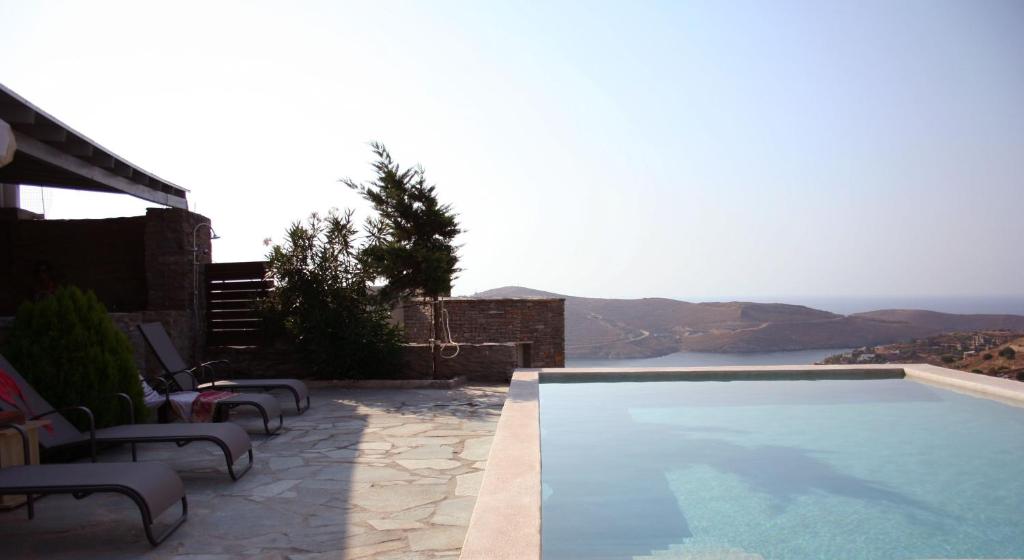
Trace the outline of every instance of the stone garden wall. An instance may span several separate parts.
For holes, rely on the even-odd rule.
[[[446,298],[442,302],[448,313],[448,322],[452,337],[456,342],[470,344],[517,343],[523,346],[530,359],[522,367],[564,367],[565,355],[564,299],[523,298],[519,299],[504,298],[497,299]],[[404,305],[399,316],[404,326],[407,343],[425,343],[429,341],[430,325],[430,307],[428,302],[417,300]]]

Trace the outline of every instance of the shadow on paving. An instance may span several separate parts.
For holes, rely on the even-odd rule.
[[[465,481],[480,477],[488,448],[471,450],[463,441],[491,435],[504,396],[500,388],[485,398],[458,390],[345,390],[332,388],[313,390],[313,407],[302,416],[286,412],[284,429],[276,436],[264,436],[259,419],[236,410],[233,419],[247,428],[254,444],[254,468],[236,483],[228,477],[221,452],[214,444],[199,442],[179,448],[173,444],[139,445],[139,460],[167,462],[184,480],[189,503],[188,522],[155,549],[145,539],[138,510],[128,497],[100,493],[78,501],[70,496],[51,496],[37,502],[36,520],[28,521],[24,508],[0,512],[0,557],[7,558],[274,558],[434,558],[460,547],[476,495]],[[103,450],[100,462],[130,461],[128,447]],[[178,511],[175,506],[157,520],[171,521]]]

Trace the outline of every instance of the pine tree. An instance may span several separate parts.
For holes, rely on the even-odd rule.
[[[358,256],[366,272],[386,282],[379,295],[385,300],[392,302],[405,297],[423,296],[431,300],[432,322],[431,340],[436,339],[439,297],[450,295],[453,279],[459,271],[457,248],[452,242],[461,231],[451,205],[438,202],[435,185],[428,184],[423,167],[400,168],[382,143],[372,143],[371,148],[378,159],[372,164],[377,176],[370,182],[362,184],[346,179],[341,180],[371,203],[377,215],[368,219],[365,228],[369,240]],[[436,372],[436,353],[432,347],[432,353]]]

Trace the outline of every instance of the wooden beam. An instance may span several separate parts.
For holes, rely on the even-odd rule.
[[[16,129],[30,135],[34,138],[38,140],[50,143],[60,143],[66,141],[68,134],[66,130],[54,124],[43,121],[38,121],[34,124],[28,125],[15,125]]]
[[[12,125],[21,125],[23,124],[30,125],[35,122],[36,112],[26,106],[0,102],[0,118]]]
[[[184,195],[178,196],[172,193],[164,193],[152,188],[147,187],[80,159],[38,140],[19,131],[14,132],[18,151],[23,152],[56,167],[141,199],[176,208],[187,209],[187,203]]]
[[[113,170],[115,163],[115,158],[111,155],[105,152],[98,150],[94,150],[94,153],[89,156],[88,161],[100,168],[108,170]]]
[[[62,147],[62,150],[74,156],[81,158],[88,158],[93,155],[95,150],[91,144],[75,136],[70,136]]]
[[[134,172],[133,168],[129,165],[120,160],[114,160],[114,166],[112,171],[116,174],[124,178],[128,179],[132,179]]]

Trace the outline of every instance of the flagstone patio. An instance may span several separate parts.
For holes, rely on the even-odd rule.
[[[27,521],[24,509],[0,512],[0,558],[135,558],[212,560],[242,558],[311,560],[318,559],[419,560],[457,558],[466,532],[507,386],[475,386],[451,390],[409,389],[400,390],[314,389],[312,409],[302,416],[286,416],[284,430],[274,437],[261,436],[255,417],[237,418],[251,430],[256,466],[239,482],[232,482],[224,469],[222,456],[215,446],[196,443],[180,449],[171,444],[140,445],[140,460],[167,462],[178,471],[185,483],[190,506],[188,521],[162,545],[152,549],[145,540],[136,506],[125,497],[98,494],[79,501],[69,496],[49,496],[38,503],[36,520]],[[100,461],[130,460],[126,448],[105,451]]]

